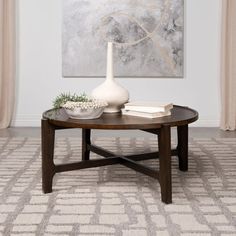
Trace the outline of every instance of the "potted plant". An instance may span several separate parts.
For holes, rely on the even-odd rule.
[[[63,108],[70,118],[77,119],[94,119],[100,117],[103,112],[105,107],[108,105],[106,101],[95,99],[90,98],[87,94],[84,93],[80,95],[67,93],[61,93],[61,94],[57,96],[53,102],[53,107],[56,109]]]

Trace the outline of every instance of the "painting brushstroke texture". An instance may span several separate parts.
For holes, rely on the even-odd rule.
[[[117,1],[113,0],[63,0],[62,54],[63,68],[63,76],[68,77],[101,77],[105,76],[106,66],[106,58],[107,42],[110,41],[114,42],[114,74],[118,77],[183,77],[183,39],[184,17],[184,0],[121,0]]]

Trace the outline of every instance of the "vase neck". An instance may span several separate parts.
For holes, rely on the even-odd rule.
[[[106,76],[107,80],[112,80],[114,79],[113,72],[113,44],[112,42],[108,42],[107,51],[107,67]]]

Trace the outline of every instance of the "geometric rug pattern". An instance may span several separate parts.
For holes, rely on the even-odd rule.
[[[54,175],[53,192],[49,194],[43,194],[41,188],[41,146],[39,138],[14,137],[16,138],[0,138],[0,235],[6,236],[11,235],[25,236],[38,235],[53,236],[57,235],[102,236],[106,235],[127,236],[162,236],[166,235],[175,236],[181,235],[186,236],[212,236],[236,235],[236,139],[231,138],[207,139],[190,139],[189,148],[189,172],[179,172],[176,157],[172,157],[172,169],[173,203],[168,205],[163,204],[160,200],[160,190],[159,183],[154,179],[120,165],[107,166],[61,173]],[[91,142],[120,154],[126,154],[155,151],[158,147],[156,138],[152,136],[148,138],[95,138]],[[63,163],[81,160],[81,138],[57,138],[55,148],[55,163]],[[153,168],[158,168],[158,160],[142,161]],[[91,158],[95,159],[99,157],[91,152]],[[172,140],[173,146],[177,144]]]

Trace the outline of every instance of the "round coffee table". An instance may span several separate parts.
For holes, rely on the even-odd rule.
[[[174,106],[171,112],[171,116],[162,117],[153,119],[123,115],[119,113],[108,114],[104,113],[100,118],[92,120],[70,119],[63,109],[55,109],[49,110],[43,113],[41,126],[42,134],[42,187],[44,193],[52,192],[52,185],[53,177],[56,173],[87,168],[116,164],[120,164],[159,180],[161,189],[161,197],[163,202],[168,203],[172,202],[171,166],[171,156],[178,156],[180,171],[188,171],[188,124],[198,120],[198,112],[187,107],[178,106]],[[158,140],[159,152],[145,153],[126,156],[119,156],[114,153],[92,144],[90,140],[91,133],[91,129],[114,130],[129,130],[134,129],[141,130],[158,135]],[[82,128],[82,153],[80,162],[56,165],[54,163],[54,148],[55,130],[69,128]],[[159,158],[160,166],[159,171],[149,167],[139,164],[137,161],[150,159]],[[171,127],[177,127],[178,144],[176,149],[171,150]],[[103,159],[90,160],[90,151],[94,152],[104,157]]]

